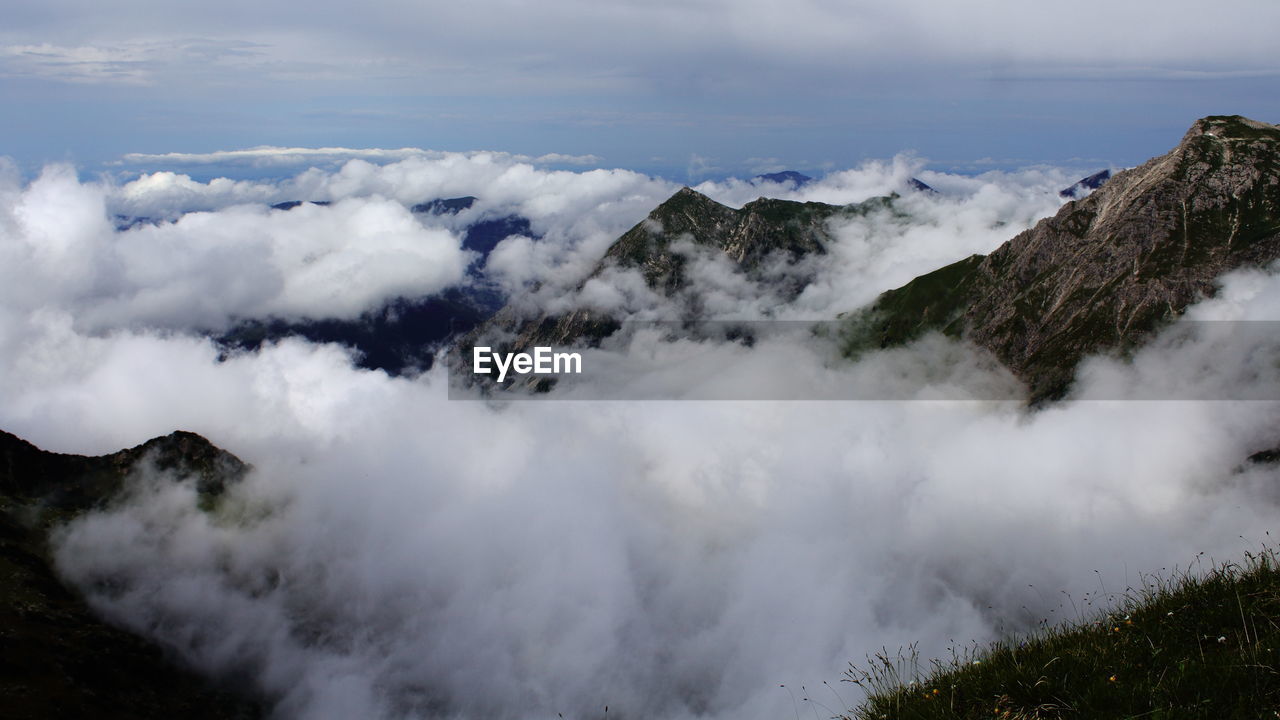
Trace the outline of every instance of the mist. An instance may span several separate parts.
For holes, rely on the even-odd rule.
[[[923,388],[912,402],[693,401],[500,403],[450,400],[446,367],[403,378],[357,368],[348,349],[290,339],[228,356],[197,330],[243,317],[349,317],[397,295],[432,293],[467,281],[457,218],[427,218],[405,207],[436,197],[479,196],[474,212],[520,212],[543,239],[508,237],[487,260],[509,291],[534,306],[615,298],[632,316],[659,320],[667,301],[635,297],[628,272],[606,273],[578,289],[613,240],[678,188],[665,181],[619,170],[551,171],[499,154],[451,154],[378,166],[361,160],[279,181],[196,181],[172,174],[86,181],[60,166],[25,184],[11,173],[0,187],[0,427],[58,452],[106,453],[179,428],[198,432],[255,467],[212,514],[197,510],[193,483],[148,469],[135,474],[127,498],[60,528],[55,541],[58,568],[108,618],[167,646],[205,673],[257,689],[281,718],[375,717],[532,718],[620,716],[626,718],[773,718],[847,708],[859,695],[839,680],[849,661],[915,642],[926,657],[1042,624],[1077,619],[1079,607],[1141,583],[1143,573],[1238,556],[1268,539],[1278,502],[1275,467],[1246,463],[1249,454],[1274,446],[1279,409],[1273,402],[1152,400],[1163,385],[1204,387],[1207,397],[1248,397],[1270,356],[1241,350],[1230,363],[1206,363],[1214,339],[1187,332],[1130,361],[1091,359],[1070,399],[1033,412],[1017,401],[958,400],[948,387],[980,380],[1016,392],[1016,382],[973,348],[937,337],[850,363],[789,343],[665,342],[642,336],[612,350],[603,382],[633,385],[639,395],[718,397],[717,383],[748,383],[792,398],[846,383],[889,384],[908,378]],[[761,304],[773,288],[700,256],[692,267],[715,318],[828,320],[925,271],[998,245],[1057,208],[1073,173],[1045,168],[970,177],[925,173],[922,161],[907,156],[833,173],[797,191],[725,180],[696,189],[735,207],[764,191],[791,199],[847,203],[898,191],[911,221],[877,213],[831,227],[837,242],[798,298]],[[1221,293],[1187,313],[1192,320],[1275,320],[1280,314],[1280,277],[1268,269],[1228,275]],[[635,372],[659,353],[675,354],[683,371],[656,378]],[[118,231],[113,214],[165,218],[158,224]],[[269,202],[324,199],[334,204],[272,211]],[[913,175],[941,190],[937,196],[904,190]],[[323,271],[326,261],[342,268],[340,283]]]

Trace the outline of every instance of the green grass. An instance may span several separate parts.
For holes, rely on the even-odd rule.
[[[1003,642],[985,649],[955,652],[949,661],[933,661],[922,669],[914,646],[891,657],[887,652],[868,658],[866,667],[851,664],[845,679],[866,689],[870,697],[842,720],[957,718],[1025,720],[1059,718],[1172,720],[1280,718],[1280,569],[1275,551],[1267,549],[1258,554],[1247,554],[1244,562],[1219,565],[1206,574],[1179,573],[1170,579],[1151,579],[1141,588],[1127,591],[1110,612],[1081,620],[1078,624],[1043,629],[1029,637]]]
[[[842,319],[843,323],[840,333],[841,353],[854,360],[869,350],[905,345],[933,329],[954,336],[961,333],[960,321],[972,298],[977,268],[985,258],[979,254],[967,258],[916,278],[899,288],[885,292],[870,306]]]

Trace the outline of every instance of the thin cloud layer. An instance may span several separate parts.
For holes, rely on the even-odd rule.
[[[733,67],[815,69],[828,78],[833,67],[859,61],[880,68],[959,65],[969,71],[989,68],[1001,72],[1069,66],[1125,74],[1151,67],[1175,70],[1275,70],[1274,55],[1267,50],[1267,32],[1280,18],[1273,4],[1251,0],[1235,0],[1216,7],[1212,33],[1195,20],[1204,10],[1194,2],[1130,3],[1123,7],[1092,0],[1049,8],[995,0],[953,8],[918,0],[886,6],[863,2],[834,5],[806,3],[781,9],[767,2],[727,3],[722,0],[679,5],[625,4],[586,7],[573,0],[530,6],[500,1],[431,8],[378,4],[356,17],[335,3],[310,3],[305,14],[286,4],[268,9],[241,3],[175,13],[154,12],[146,0],[106,8],[80,0],[61,0],[36,11],[17,12],[2,37],[13,39],[41,34],[45,43],[14,43],[8,54],[10,67],[31,67],[43,57],[42,75],[82,81],[86,63],[125,62],[135,71],[162,74],[167,61],[194,64],[205,58],[197,53],[139,56],[142,36],[130,18],[144,12],[151,20],[146,36],[200,37],[208,45],[233,37],[255,43],[235,71],[271,75],[305,64],[316,80],[365,76],[380,81],[406,71],[426,72],[429,80],[451,86],[450,76],[480,81],[488,88],[519,88],[518,81],[538,77],[548,87],[625,90],[639,82],[675,82],[673,70],[697,56],[709,60],[698,70],[712,77],[728,76]],[[322,63],[304,49],[328,45],[331,59]],[[68,16],[82,19],[73,27],[57,20]],[[589,57],[591,72],[580,70]]]
[[[1048,6],[992,0],[945,8],[927,0],[896,2],[792,3],[704,1],[679,4],[557,0],[533,4],[494,0],[442,7],[381,0],[356,13],[335,1],[166,6],[147,0],[103,3],[61,0],[11,10],[0,33],[0,86],[8,99],[0,118],[20,132],[9,151],[34,167],[57,158],[109,163],[127,153],[151,157],[159,148],[184,150],[196,160],[210,149],[260,146],[504,148],[538,158],[551,149],[700,181],[709,172],[740,173],[743,167],[841,167],[911,146],[956,168],[986,155],[1062,163],[1085,152],[1130,165],[1168,146],[1149,131],[1174,134],[1199,115],[1230,112],[1275,119],[1278,59],[1268,32],[1280,23],[1280,8],[1266,0],[1227,0],[1215,6],[1208,24],[1203,6],[1189,1],[1108,3],[1092,0]],[[704,161],[650,163],[648,157],[693,158]]]
[[[160,154],[128,153],[121,158],[120,164],[157,166],[172,165],[232,165],[241,164],[259,167],[283,166],[287,167],[309,164],[336,164],[353,159],[361,159],[373,162],[387,162],[416,157],[435,159],[447,157],[449,153],[413,148],[392,149],[327,147],[319,148],[291,148],[264,146],[254,148],[204,153],[164,153]],[[514,162],[525,162],[542,165],[592,165],[601,163],[601,158],[593,155],[570,155],[558,153],[549,153],[535,157],[516,154],[512,155],[502,154]]]

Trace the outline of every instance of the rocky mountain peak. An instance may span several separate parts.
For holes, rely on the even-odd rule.
[[[1186,146],[1195,139],[1205,135],[1225,141],[1235,140],[1274,139],[1276,133],[1280,131],[1280,126],[1258,121],[1239,115],[1220,115],[1201,118],[1194,123],[1184,136],[1179,146],[1181,148]]]
[[[1170,153],[1117,174],[1087,198],[1067,203],[1056,215],[1019,234],[986,257],[977,256],[919,278],[885,294],[852,322],[849,350],[902,343],[930,329],[963,336],[988,349],[1030,385],[1033,398],[1051,398],[1064,392],[1080,359],[1094,351],[1131,348],[1196,300],[1214,294],[1218,276],[1243,265],[1261,266],[1280,257],[1280,128],[1236,116],[1213,116],[1198,121]]]

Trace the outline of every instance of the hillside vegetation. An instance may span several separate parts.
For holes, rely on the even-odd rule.
[[[1280,572],[1275,551],[1268,549],[1237,562],[1219,565],[1206,574],[1184,572],[1167,579],[1153,579],[1121,596],[1114,610],[1069,625],[1043,629],[1029,637],[1006,641],[982,650],[959,653],[921,673],[914,649],[891,658],[885,653],[869,659],[866,667],[851,664],[846,679],[867,689],[871,696],[842,720],[884,720],[941,718],[1030,720],[1064,718],[1170,720],[1175,719],[1252,720],[1280,717]]]

